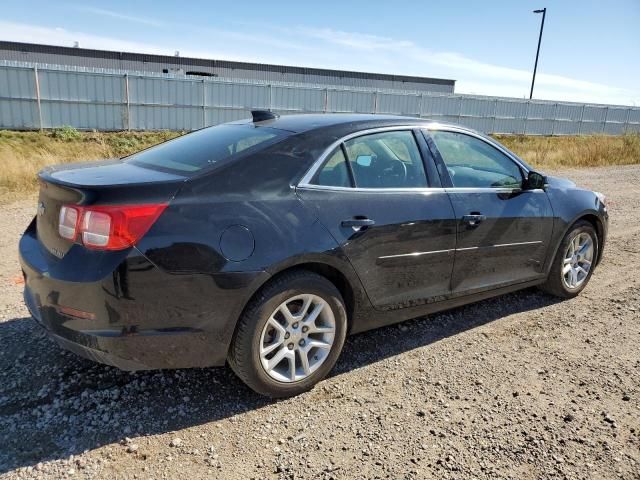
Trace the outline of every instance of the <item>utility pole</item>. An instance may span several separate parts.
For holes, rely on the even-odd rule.
[[[532,12],[537,14],[542,13],[542,18],[536,55],[532,81],[530,93],[530,99],[532,99],[538,62],[542,37],[545,19],[546,13],[546,8],[535,10]]]

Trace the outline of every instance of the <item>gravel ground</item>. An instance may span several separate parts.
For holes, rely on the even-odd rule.
[[[136,373],[127,373],[86,361],[59,349],[30,319],[21,301],[20,272],[16,257],[17,239],[35,211],[35,200],[4,206],[0,212],[0,418],[0,478],[316,478],[320,479],[391,478],[640,478],[640,251],[640,165],[562,172],[580,184],[604,192],[610,198],[611,230],[605,258],[580,298],[562,302],[532,289],[349,338],[334,374],[309,393],[276,403],[257,396],[241,384],[227,368]]]

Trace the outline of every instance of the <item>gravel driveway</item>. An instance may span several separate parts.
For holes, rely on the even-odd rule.
[[[35,211],[33,199],[0,209],[0,475],[4,478],[284,478],[598,478],[640,479],[640,195],[640,165],[560,172],[587,187],[604,192],[610,199],[611,229],[605,257],[586,290],[576,299],[562,302],[532,289],[349,338],[334,374],[309,393],[277,403],[261,398],[242,385],[227,368],[133,373],[91,363],[59,349],[34,324],[21,302],[20,272],[16,256],[18,237]]]

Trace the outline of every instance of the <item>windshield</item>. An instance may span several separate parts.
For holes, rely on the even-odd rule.
[[[224,125],[203,129],[155,146],[127,157],[126,161],[142,166],[155,167],[161,169],[189,173],[196,172],[205,168],[223,163],[237,154],[262,144],[270,144],[290,134],[286,131],[264,127],[259,127],[252,124]]]

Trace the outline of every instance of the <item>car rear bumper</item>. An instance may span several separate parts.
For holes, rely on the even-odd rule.
[[[51,270],[47,270],[45,256],[35,237],[25,233],[20,242],[20,259],[25,279],[24,300],[34,319],[64,348],[91,360],[129,370],[200,367],[224,365],[237,319],[250,296],[269,275],[265,272],[242,272],[210,275],[190,274],[169,274],[159,269],[134,249],[118,267],[103,278],[95,281],[74,282],[53,278]]]

